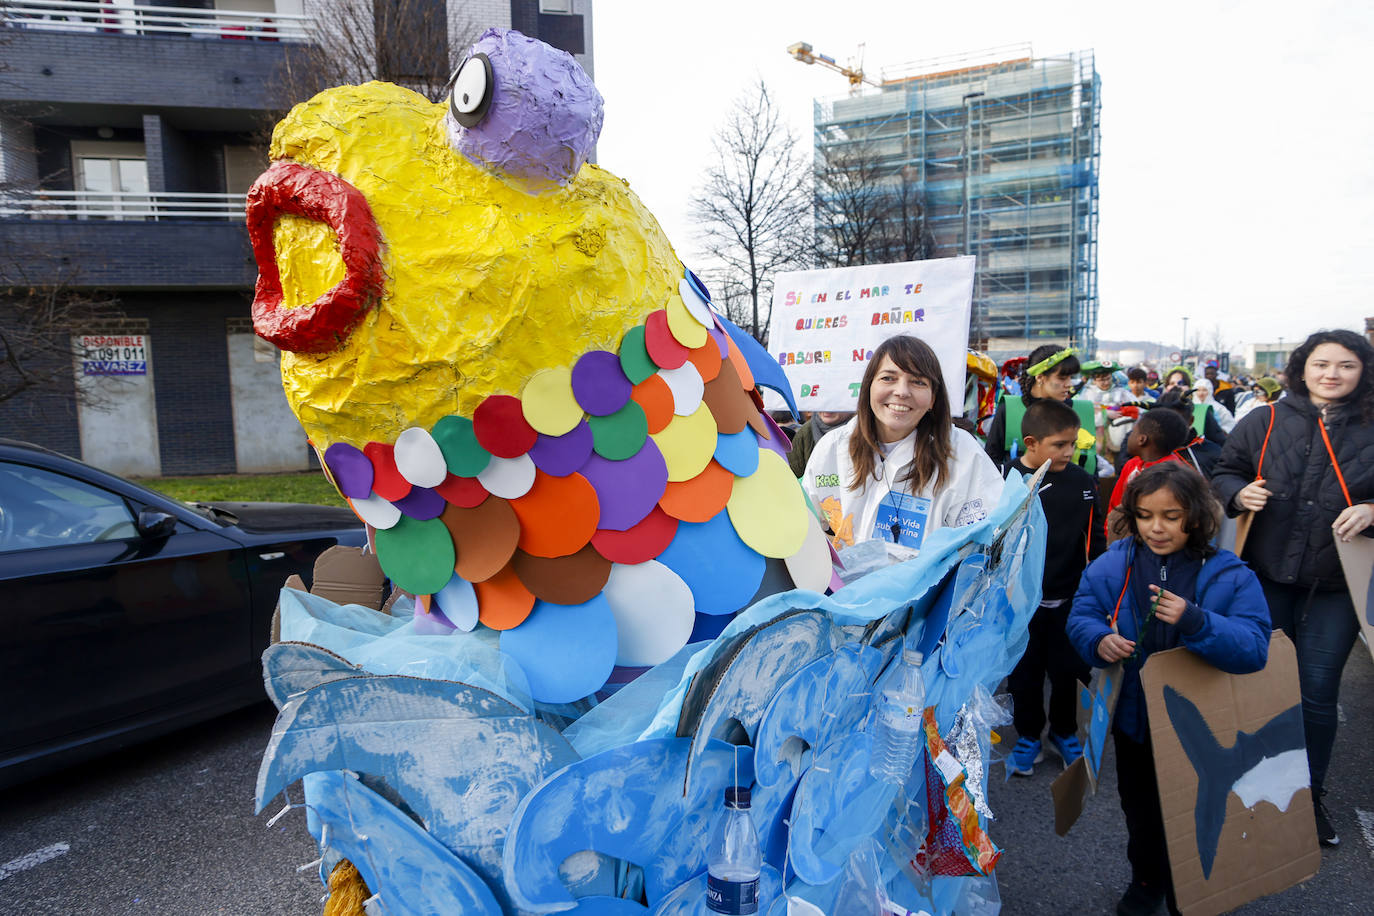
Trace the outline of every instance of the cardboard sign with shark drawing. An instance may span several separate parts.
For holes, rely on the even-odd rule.
[[[1142,670],[1171,871],[1178,908],[1187,916],[1209,916],[1233,909],[1246,902],[1282,890],[1315,875],[1321,861],[1315,831],[1294,646],[1280,630],[1273,633],[1266,669],[1249,675],[1228,675],[1181,648],[1152,655]]]

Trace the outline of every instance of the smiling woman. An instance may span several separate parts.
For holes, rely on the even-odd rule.
[[[896,336],[886,341],[873,353],[862,381],[855,418],[819,440],[802,477],[803,486],[828,519],[835,547],[851,546],[857,541],[873,539],[890,543],[889,553],[900,560],[916,555],[931,529],[975,523],[983,518],[1002,485],[999,473],[972,437],[952,425],[948,397],[938,359],[928,345],[913,336]]]
[[[1229,438],[1213,472],[1213,484],[1230,515],[1253,512],[1253,521],[1241,555],[1258,573],[1276,628],[1282,628],[1296,646],[1313,795],[1316,804],[1318,837],[1324,845],[1335,845],[1337,837],[1321,799],[1337,728],[1337,702],[1342,670],[1360,629],[1336,551],[1335,540],[1370,534],[1374,513],[1374,348],[1359,334],[1344,329],[1313,333],[1292,355],[1287,367],[1290,394],[1245,415]]]

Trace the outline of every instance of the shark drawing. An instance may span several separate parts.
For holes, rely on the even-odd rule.
[[[1196,840],[1205,880],[1210,877],[1226,813],[1227,799],[1234,791],[1248,809],[1262,801],[1268,801],[1284,812],[1296,793],[1310,784],[1300,704],[1295,705],[1275,716],[1254,733],[1238,732],[1233,746],[1225,749],[1218,743],[1204,717],[1194,704],[1175,689],[1166,685],[1163,691],[1166,711],[1183,748],[1197,773],[1199,782],[1195,811]]]

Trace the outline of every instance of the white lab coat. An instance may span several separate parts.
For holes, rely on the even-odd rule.
[[[916,432],[892,445],[886,457],[878,456],[876,463],[879,479],[870,478],[857,491],[848,488],[853,472],[849,454],[850,437],[857,432],[856,418],[824,436],[817,444],[809,460],[802,481],[804,489],[829,520],[836,547],[851,546],[857,541],[875,539],[894,542],[892,524],[899,525],[896,543],[917,552],[929,532],[941,527],[956,527],[981,521],[996,504],[1004,482],[996,467],[972,435],[956,427],[950,429],[953,454],[938,493],[929,482],[919,494],[910,493],[908,484],[892,494],[894,484],[912,461]]]

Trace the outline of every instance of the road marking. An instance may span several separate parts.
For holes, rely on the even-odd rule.
[[[70,849],[69,843],[60,842],[21,856],[0,865],[0,882],[24,871],[68,853]]]
[[[1339,702],[1337,707],[1338,717],[1338,723],[1343,725],[1346,724],[1346,718],[1343,707]]]
[[[1367,845],[1370,849],[1372,857],[1374,854],[1374,814],[1357,808],[1356,813],[1361,829],[1363,835]]]

